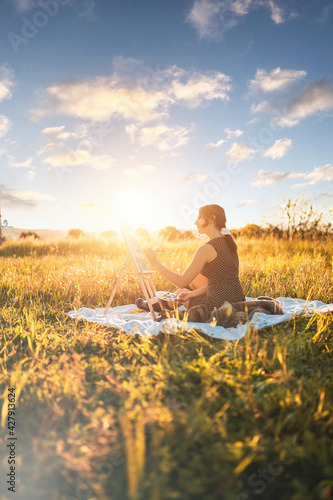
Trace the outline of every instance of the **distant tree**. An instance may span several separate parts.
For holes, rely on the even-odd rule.
[[[32,231],[28,231],[26,232],[21,232],[19,239],[31,238],[36,239],[40,239],[39,235],[36,233]]]
[[[118,236],[118,233],[116,231],[112,230],[109,230],[105,231],[101,233],[101,237],[104,238],[111,239]]]
[[[144,228],[140,227],[135,232],[138,236],[141,239],[145,240],[149,240],[150,238],[150,234],[148,230]]]
[[[4,236],[2,228],[0,228],[1,234],[1,243],[5,243],[7,240],[8,239]]]
[[[277,220],[274,227],[275,227],[284,234],[282,235],[288,239],[300,238],[301,239],[316,239],[322,235],[327,235],[332,234],[332,225],[331,221],[333,217],[333,210],[316,206],[304,196],[300,196],[293,200],[289,198],[287,201],[285,198],[278,208],[274,213]]]
[[[159,236],[167,241],[174,241],[179,240],[182,233],[181,232],[181,231],[176,228],[172,226],[168,226],[159,231]]]
[[[193,231],[189,230],[184,230],[179,237],[179,239],[186,240],[191,240],[195,238]]]
[[[265,227],[265,234],[269,236],[273,236],[275,238],[279,238],[277,239],[283,238],[284,232],[283,230],[275,225],[271,224],[268,224],[266,229]]]
[[[85,234],[83,230],[79,229],[72,229],[68,231],[68,237],[75,239],[77,239],[81,237],[85,236]]]
[[[255,224],[247,224],[246,226],[242,227],[239,231],[239,236],[242,236],[248,238],[260,238],[262,237],[264,233],[264,229],[260,226]]]

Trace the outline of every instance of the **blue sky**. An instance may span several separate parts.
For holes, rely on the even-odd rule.
[[[130,219],[134,226],[155,230],[170,224],[183,229],[193,227],[198,207],[212,202],[225,207],[229,227],[234,228],[250,223],[262,223],[265,216],[275,210],[284,197],[293,199],[302,194],[319,206],[332,205],[333,193],[333,59],[333,1],[217,0],[2,0],[0,8],[1,47],[0,58],[0,176],[2,215],[14,227],[37,229],[61,229],[80,228],[86,231],[117,230],[123,219]]]

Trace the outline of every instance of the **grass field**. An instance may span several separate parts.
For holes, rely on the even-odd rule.
[[[333,499],[333,314],[299,317],[287,323],[259,331],[250,327],[244,339],[234,342],[211,340],[194,332],[148,339],[123,334],[112,329],[70,319],[65,313],[81,306],[97,308],[106,305],[125,256],[125,248],[121,240],[81,239],[54,242],[10,241],[0,249],[1,413],[1,499],[50,500],[160,500],[164,499],[195,500],[304,500]],[[241,281],[247,296],[269,295],[274,297],[285,296],[333,302],[332,260],[333,242],[289,242],[278,240],[238,240]],[[143,242],[166,249],[158,255],[162,262],[175,271],[184,271],[200,241],[179,243]],[[8,404],[14,394],[15,398],[16,493],[8,491],[5,477],[10,471],[8,461]],[[113,305],[132,303],[142,293],[131,270],[121,284]],[[157,274],[154,279],[157,289],[175,289]]]

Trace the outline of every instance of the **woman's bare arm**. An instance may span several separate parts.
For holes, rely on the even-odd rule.
[[[156,254],[152,249],[149,249],[145,252],[148,259],[153,268],[157,270],[165,278],[179,288],[183,288],[189,285],[199,274],[206,263],[212,261],[216,256],[216,250],[210,245],[205,244],[197,249],[191,263],[181,276],[180,275],[170,270],[158,261]]]
[[[189,285],[189,288],[190,286],[191,290],[196,290],[194,289],[200,288],[208,283],[208,278],[207,278],[201,274],[199,274]]]
[[[208,284],[205,284],[205,285],[199,288],[192,290],[183,289],[183,290],[178,293],[179,299],[183,302],[190,300],[190,299],[201,295],[206,294],[208,288]]]

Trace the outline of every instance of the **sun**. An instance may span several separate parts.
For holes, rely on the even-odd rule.
[[[119,193],[117,203],[117,211],[119,215],[119,223],[122,225],[129,221],[134,228],[143,227],[148,229],[154,225],[156,221],[156,207],[154,211],[154,203],[152,199],[151,193],[147,190],[140,188],[129,187],[124,189]]]

